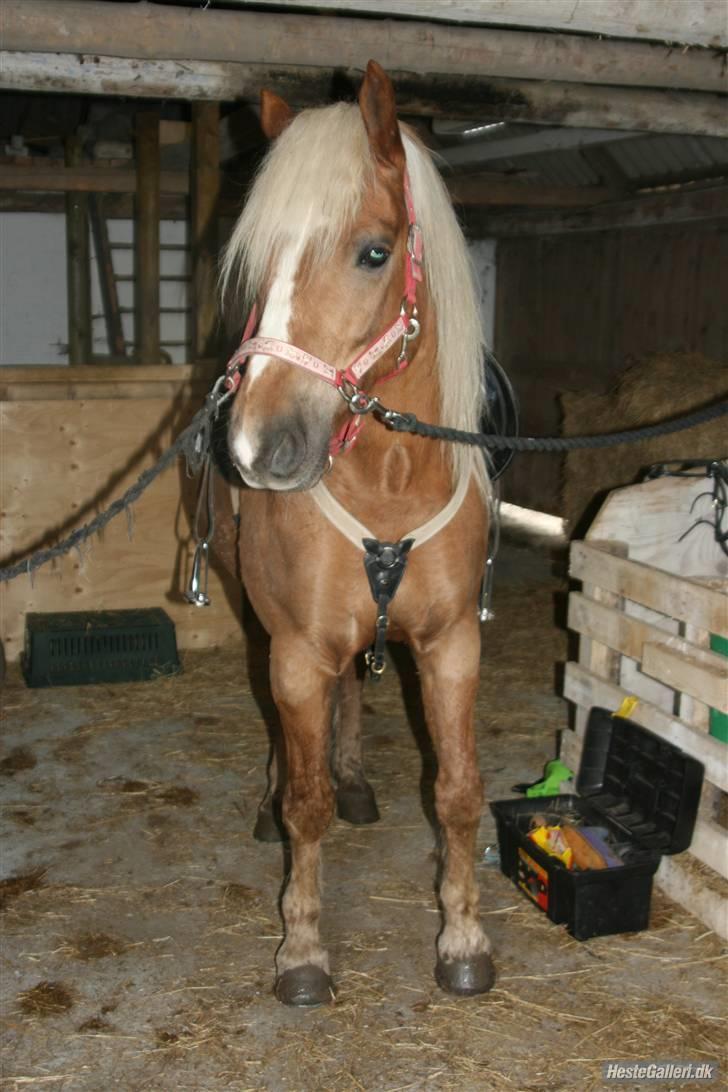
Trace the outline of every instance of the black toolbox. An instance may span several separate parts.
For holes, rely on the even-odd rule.
[[[490,805],[497,824],[501,870],[557,924],[564,924],[576,939],[643,930],[648,924],[652,880],[662,855],[681,852],[690,846],[702,786],[703,766],[699,761],[629,719],[614,715],[605,709],[593,708],[590,712],[576,785],[577,794],[497,801]],[[528,837],[533,816],[546,816],[555,826],[560,822],[584,823],[607,832],[606,840],[620,862],[613,867],[572,870]]]

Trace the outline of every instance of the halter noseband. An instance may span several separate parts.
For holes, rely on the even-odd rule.
[[[404,171],[404,194],[408,223],[405,269],[405,291],[399,315],[344,371],[289,343],[270,337],[254,336],[258,320],[257,304],[253,306],[245,327],[241,343],[227,364],[224,386],[231,394],[237,391],[248,357],[258,354],[273,357],[312,373],[339,391],[355,417],[347,421],[330,445],[330,454],[334,455],[349,448],[355,442],[361,427],[361,414],[372,407],[372,400],[359,389],[359,383],[373,365],[401,339],[401,348],[394,370],[380,379],[388,379],[397,375],[408,366],[407,348],[409,342],[418,336],[420,328],[417,318],[416,297],[417,283],[422,281],[423,242],[421,230],[417,222],[407,169]]]

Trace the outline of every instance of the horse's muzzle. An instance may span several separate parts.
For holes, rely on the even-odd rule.
[[[244,481],[251,487],[279,491],[298,491],[310,488],[320,479],[328,464],[328,430],[322,427],[306,427],[302,419],[292,416],[270,422],[252,442],[232,424],[229,440],[231,456]]]

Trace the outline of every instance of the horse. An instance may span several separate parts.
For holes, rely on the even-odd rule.
[[[495,982],[491,944],[481,925],[473,855],[484,793],[476,757],[474,714],[481,648],[477,600],[484,569],[491,497],[486,461],[479,452],[396,432],[370,416],[386,380],[387,403],[394,413],[414,412],[422,419],[474,431],[483,414],[482,333],[476,283],[461,230],[431,155],[410,128],[397,120],[394,89],[382,67],[370,60],[356,101],[294,112],[270,90],[261,94],[261,127],[271,143],[222,257],[220,291],[251,311],[241,345],[228,366],[230,456],[245,484],[240,493],[239,568],[250,602],[270,637],[270,686],[282,726],[287,774],[282,809],[290,844],[290,871],[281,904],[285,936],[276,955],[275,995],[285,1005],[314,1006],[334,998],[328,955],[320,934],[320,845],[334,812],[357,824],[378,818],[374,794],[364,775],[360,738],[361,681],[355,661],[377,636],[367,660],[375,678],[384,669],[383,638],[409,644],[421,678],[423,708],[438,760],[434,804],[445,847],[439,896],[443,922],[436,944],[435,978],[442,990],[461,995],[484,994]],[[337,742],[330,757],[332,723]]]

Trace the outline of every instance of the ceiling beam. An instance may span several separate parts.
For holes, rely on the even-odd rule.
[[[504,78],[725,92],[728,84],[723,58],[708,50],[677,50],[642,42],[627,42],[535,31],[451,26],[440,23],[241,10],[227,11],[186,7],[73,0],[2,0],[3,48],[12,52],[74,53],[154,60],[207,61],[363,70],[372,56],[387,70],[416,73],[422,78],[434,73],[463,76],[475,73]],[[711,0],[691,0],[682,7],[705,6]],[[675,0],[661,0],[653,6],[675,6]],[[522,5],[524,0],[508,4],[509,11]],[[553,6],[539,1],[542,14]],[[581,0],[568,0],[572,9]]]
[[[30,165],[0,165],[0,191],[13,191],[46,193],[61,192],[86,192],[132,194],[137,191],[137,174],[134,169],[92,165],[65,167],[56,163],[40,164],[36,161]],[[567,187],[526,185],[498,180],[491,175],[475,176],[445,180],[455,201],[462,205],[530,206],[569,207],[592,204],[610,198],[610,190],[598,187]],[[163,194],[187,195],[189,191],[189,177],[187,172],[161,171],[159,187]],[[224,196],[226,205],[240,206],[240,195],[228,189]]]
[[[606,87],[583,84],[428,73],[424,76],[394,70],[392,74],[400,113],[445,118],[470,118],[530,122],[544,125],[728,136],[728,110],[725,96],[715,94]],[[0,52],[0,88],[11,90],[195,100],[256,101],[262,88],[273,88],[295,106],[319,104],[341,96],[337,89],[356,86],[362,77],[359,70],[187,60],[146,60],[112,57],[100,54],[13,52]]]
[[[315,8],[324,10],[398,15],[421,19],[450,21],[457,23],[537,28],[571,33],[592,33],[629,39],[643,39],[711,47],[725,47],[728,43],[724,0],[618,0],[547,0],[449,0],[282,0],[254,0],[255,4],[294,8]],[[241,7],[248,6],[252,0],[227,0]]]
[[[588,206],[610,200],[613,196],[612,190],[604,187],[535,185],[498,181],[473,175],[466,177],[445,179],[452,198],[457,204],[465,207],[484,206],[541,207],[562,208]]]
[[[607,231],[632,228],[669,227],[682,224],[703,225],[713,228],[719,224],[728,230],[728,186],[689,190],[685,189],[638,195],[626,201],[618,201],[573,212],[527,210],[516,213],[473,210],[468,212],[466,220],[469,232],[476,237],[502,238],[541,235],[560,235],[566,233]]]

